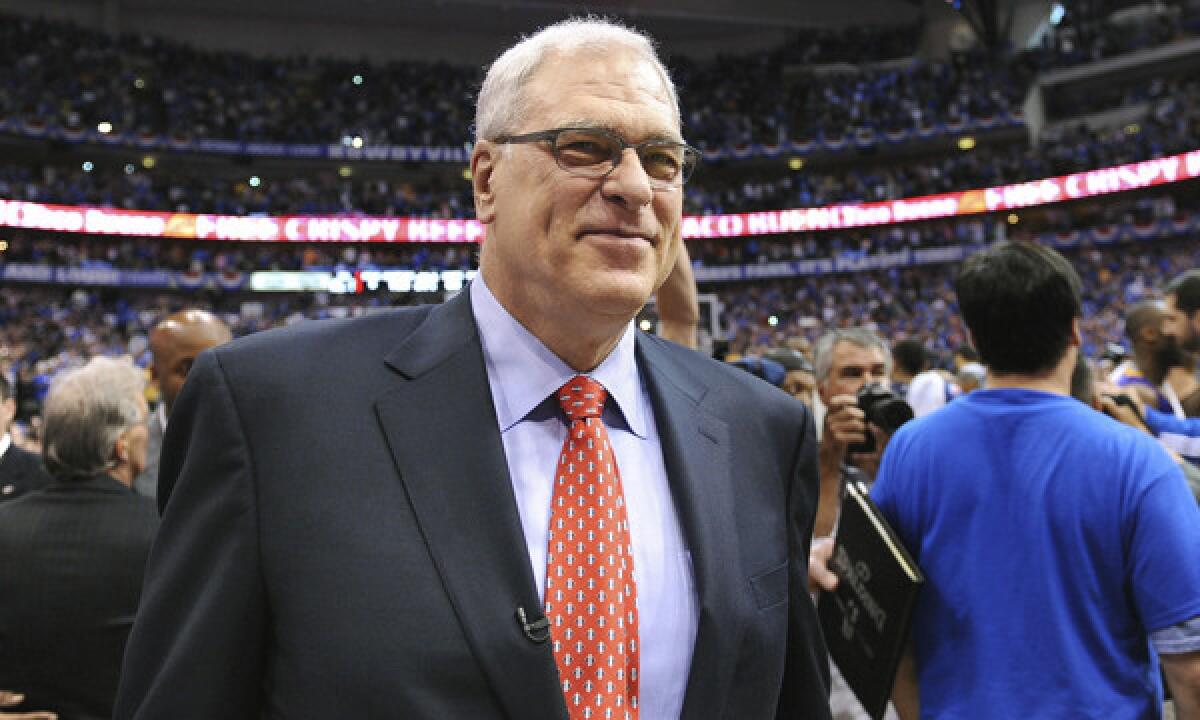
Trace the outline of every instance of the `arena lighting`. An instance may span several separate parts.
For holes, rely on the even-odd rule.
[[[251,187],[256,188],[260,187],[262,181],[259,176],[256,175],[249,178],[248,183]]]
[[[112,122],[104,121],[97,124],[97,132],[104,134],[108,134],[113,131],[113,127]]]
[[[1010,213],[1007,217],[1008,224],[1013,225],[1017,224],[1019,221],[1019,216],[1014,213]]]
[[[1022,209],[1200,179],[1200,148],[1185,154],[1014,184],[878,202],[711,216],[684,216],[681,233],[687,239],[712,239],[839,230],[992,213],[1015,213]],[[0,199],[0,226],[55,232],[177,238],[218,241],[382,243],[476,243],[483,239],[483,227],[477,220],[404,217],[282,216],[232,216],[160,212],[57,205]]]
[[[774,315],[769,316],[767,321],[768,325],[772,327],[776,327],[779,323],[779,318]]]
[[[86,161],[82,163],[81,168],[85,173],[89,173],[93,171],[94,167],[94,163],[90,161]]]
[[[798,157],[793,157],[788,160],[788,168],[794,171],[798,171],[802,169],[805,165],[805,159]]]
[[[137,77],[134,81],[134,87],[137,89],[144,89],[146,86],[146,81],[141,77]]]
[[[7,251],[8,247],[8,242],[4,240],[0,240],[0,252],[4,252]]]
[[[142,158],[142,167],[148,170],[156,167],[157,161],[155,157],[151,155],[148,155]]]
[[[353,174],[353,169],[349,166],[341,166],[338,170],[339,176],[343,178],[350,178]]]
[[[1140,124],[1132,123],[1127,125],[1123,128],[1124,132],[1128,135],[1135,135],[1141,132]]]
[[[352,78],[352,83],[357,86],[361,86],[365,80],[361,74],[355,74]]]
[[[1049,17],[1049,23],[1053,26],[1058,26],[1064,18],[1066,13],[1065,7],[1060,3],[1054,3],[1054,4]]]
[[[128,163],[124,165],[124,173],[127,175],[133,175],[136,171],[136,167],[132,163]]]
[[[351,146],[356,149],[361,149],[364,145],[364,141],[362,137],[357,135],[352,138]]]
[[[348,135],[344,135],[341,139],[342,146],[349,147],[353,144],[353,138]]]
[[[963,151],[968,151],[974,149],[976,146],[976,139],[971,136],[962,136],[957,141],[957,147]]]
[[[473,178],[473,174],[470,168],[466,166],[463,170],[461,174],[464,180],[471,181]]]

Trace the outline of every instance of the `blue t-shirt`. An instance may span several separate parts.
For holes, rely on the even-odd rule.
[[[1200,511],[1176,465],[1151,437],[1123,425],[1066,396],[1020,389],[979,390],[901,428],[888,444],[872,495],[928,578],[917,603],[913,632],[923,718],[1011,719],[1016,718],[1158,718],[1162,689],[1147,633],[1200,616]]]

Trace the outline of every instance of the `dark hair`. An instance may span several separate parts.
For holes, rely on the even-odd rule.
[[[0,373],[0,402],[3,402],[13,397],[13,389],[11,384],[7,378],[3,373]]]
[[[925,347],[919,341],[912,339],[908,339],[897,342],[891,350],[896,368],[901,370],[907,374],[914,376],[927,368],[929,364],[929,358]]]
[[[794,349],[786,347],[768,349],[764,354],[764,358],[778,363],[784,367],[786,371],[801,371],[810,373],[814,372],[813,365],[804,354]]]
[[[1165,289],[1164,295],[1175,295],[1175,307],[1183,312],[1189,317],[1198,310],[1200,310],[1200,269],[1194,269],[1183,273],[1171,280]]]
[[[962,265],[954,283],[961,311],[983,361],[996,374],[1038,374],[1052,369],[1062,358],[1072,338],[1074,318],[1081,317],[1080,279],[1066,259],[1052,249],[1029,243],[1001,243],[969,257]]]
[[[968,362],[979,362],[980,359],[979,354],[972,346],[964,344],[959,346],[954,352],[954,354],[962,358]]]
[[[1125,333],[1130,342],[1134,344],[1141,344],[1140,336],[1142,331],[1148,327],[1157,328],[1161,327],[1163,312],[1161,307],[1157,301],[1145,300],[1137,303],[1127,310],[1125,317]]]

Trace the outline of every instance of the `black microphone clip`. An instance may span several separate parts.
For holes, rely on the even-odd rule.
[[[517,619],[522,628],[525,635],[532,642],[541,644],[546,642],[550,637],[550,624],[547,618],[543,616],[531,622],[527,616],[524,606],[518,606],[516,613]]]

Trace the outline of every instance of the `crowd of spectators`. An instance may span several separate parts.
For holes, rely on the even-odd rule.
[[[1104,0],[1082,0],[1071,4],[1071,10],[1064,13],[1058,25],[1044,35],[1040,46],[1025,51],[1024,60],[1040,70],[1090,63],[1147,48],[1161,46],[1176,40],[1200,34],[1200,6],[1183,0],[1134,4],[1142,6],[1132,13],[1128,11],[1112,13],[1113,4]]]
[[[214,310],[238,336],[311,318],[346,317],[394,305],[434,300],[432,296],[375,294],[365,296],[248,294],[244,293],[122,291],[114,288],[62,288],[42,286],[10,286],[0,289],[0,347],[8,350],[0,365],[9,365],[25,389],[23,397],[37,399],[57,372],[80,365],[92,356],[130,354],[143,365],[149,360],[146,335],[159,319],[183,306]],[[934,353],[946,353],[967,341],[951,289],[955,265],[932,265],[879,271],[704,286],[703,291],[716,293],[722,305],[719,337],[732,353],[745,354],[780,345],[788,337],[805,337],[814,342],[828,328],[870,324],[892,341],[908,337],[920,338]],[[1082,247],[1067,253],[1084,280],[1084,351],[1094,356],[1108,343],[1123,341],[1123,318],[1127,306],[1152,295],[1170,277],[1200,264],[1200,250],[1192,240],[1177,240],[1140,244],[1135,251],[1128,245]],[[32,417],[36,406],[22,408],[23,417]]]
[[[477,261],[477,247],[473,244],[423,244],[235,243],[56,234],[19,230],[6,233],[7,248],[0,254],[0,262],[89,269],[158,270],[191,273],[247,273],[257,271],[344,270],[398,268],[421,271],[471,270]],[[987,215],[835,231],[725,239],[689,240],[690,257],[697,267],[744,265],[835,257],[862,257],[883,253],[950,246],[977,246],[1006,239],[1014,228],[1024,234],[1055,233],[1100,226],[1143,226],[1193,215],[1200,210],[1191,196],[1183,194],[1181,203],[1171,194],[1142,194],[1137,196],[1096,200],[1067,208],[1051,206],[1027,214],[1019,229],[1012,227],[1006,215]]]
[[[0,166],[0,198],[46,203],[108,207],[149,211],[186,212],[231,215],[273,214],[402,216],[448,218],[474,215],[470,183],[460,179],[455,182],[439,180],[420,181],[407,177],[365,180],[342,177],[333,170],[282,177],[267,175],[251,185],[250,176],[230,179],[192,172],[183,174],[116,163],[108,165],[94,163],[88,172],[77,166],[40,165],[35,168],[27,165]]]
[[[719,289],[723,310],[721,334],[736,354],[761,354],[765,348],[781,346],[788,337],[804,337],[814,343],[828,328],[872,325],[891,342],[908,337],[919,338],[933,353],[948,358],[953,349],[968,342],[956,303],[952,284],[956,265],[941,265],[853,274],[766,281]],[[1083,248],[1065,253],[1075,266],[1083,282],[1084,319],[1081,325],[1085,354],[1096,357],[1108,343],[1123,343],[1123,320],[1126,308],[1139,300],[1154,296],[1165,282],[1181,272],[1200,266],[1200,249],[1193,240],[1188,239],[1139,247],[1135,253],[1127,246]]]
[[[1044,134],[1036,146],[1014,143],[991,144],[908,162],[787,170],[781,164],[727,173],[723,167],[702,168],[685,189],[686,212],[694,214],[715,214],[888,200],[1028,181],[1192,151],[1200,137],[1200,80],[1170,84],[1174,89],[1155,102],[1148,116],[1138,124],[1096,131],[1083,125],[1054,128]],[[100,163],[86,171],[80,166],[0,165],[0,198],[38,202],[148,210],[238,215],[265,214],[366,215],[432,217],[470,217],[473,213],[470,184],[458,177],[420,180],[402,176],[392,180],[343,177],[333,170],[283,177],[265,176],[253,186],[247,177],[235,179]]]
[[[332,144],[356,137],[368,145],[458,146],[469,140],[471,99],[482,75],[479,67],[415,61],[382,64],[302,57],[262,58],[236,53],[203,51],[156,37],[137,35],[112,36],[61,22],[0,15],[0,65],[14,69],[0,80],[0,117],[76,131],[92,130],[105,121],[117,132],[168,138]],[[701,62],[678,56],[671,60],[684,104],[685,133],[697,146],[726,148],[752,143],[777,144],[789,140],[853,137],[861,128],[876,132],[914,130],[977,119],[996,119],[1018,112],[1032,77],[1045,68],[1103,57],[1175,39],[1196,30],[1193,14],[1176,12],[1130,29],[1107,22],[1071,24],[1071,14],[1040,48],[994,53],[975,50],[953,54],[948,60],[922,60],[914,55],[920,28],[808,30],[780,49]],[[845,60],[857,62],[911,55],[910,61],[833,73],[804,71],[804,67]]]
[[[881,62],[914,56],[917,52],[922,28],[920,22],[892,27],[882,26],[853,26],[835,29],[825,28],[807,28],[791,32],[781,52],[782,61],[787,64],[798,65],[826,65],[842,63],[858,65]]]

